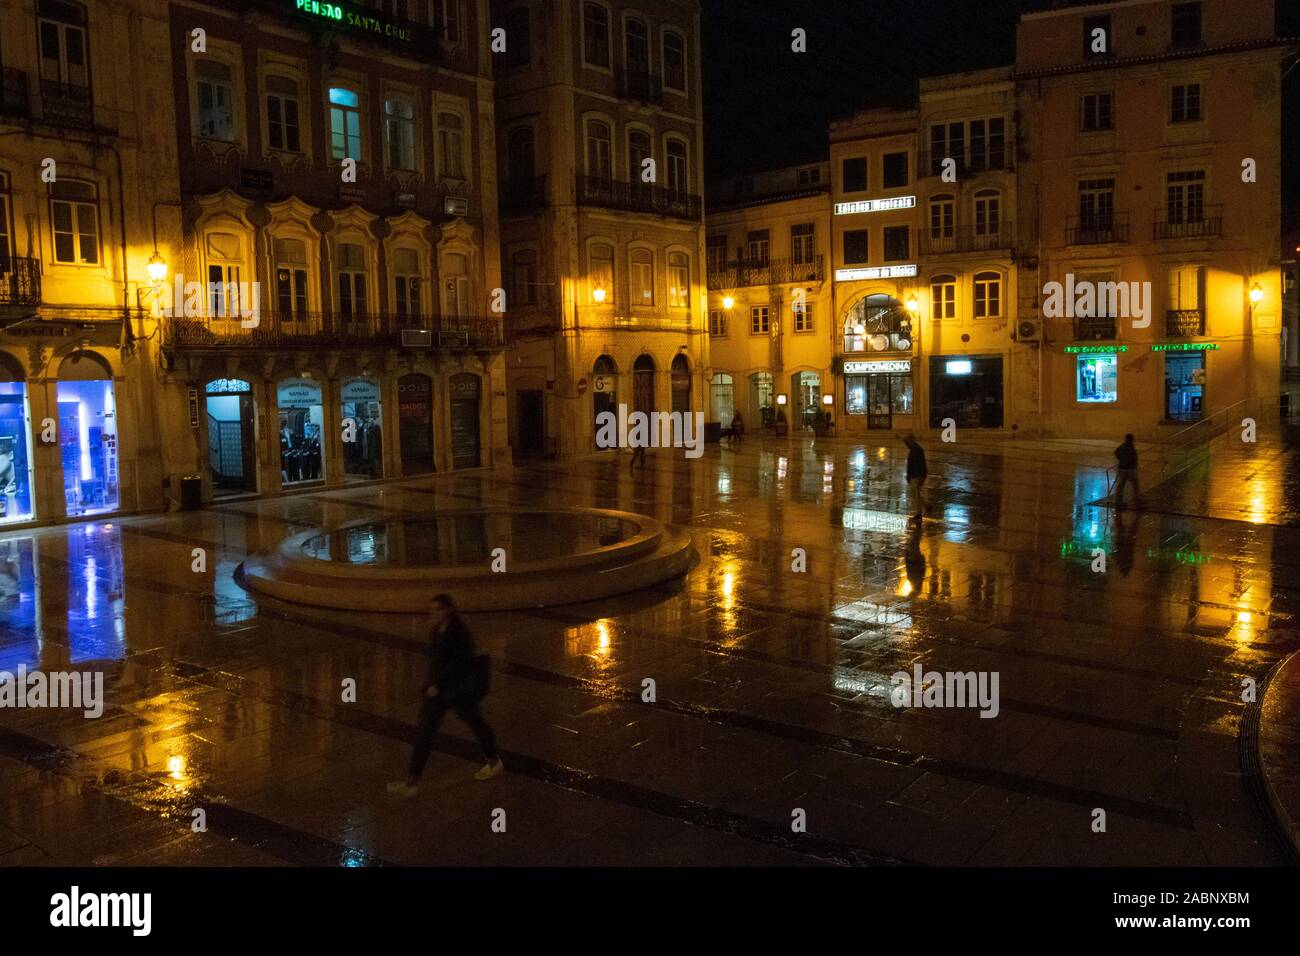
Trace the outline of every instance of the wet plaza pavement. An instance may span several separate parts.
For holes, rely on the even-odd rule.
[[[735,449],[712,447],[698,460],[652,451],[646,469],[628,472],[627,457],[539,463],[503,473],[448,476],[221,504],[206,511],[85,523],[0,535],[0,669],[103,670],[107,705],[97,720],[56,709],[0,709],[0,865],[51,864],[991,864],[1257,865],[1286,862],[1241,755],[1242,687],[1300,648],[1300,459],[1274,435],[1252,446],[1214,448],[1208,461],[1157,488],[1158,464],[1145,476],[1148,511],[1117,515],[1104,505],[1110,443],[969,440],[930,446],[929,519],[908,527],[901,444],[752,437]],[[620,508],[691,528],[699,561],[683,580],[601,602],[467,616],[496,670],[484,712],[497,731],[508,773],[487,783],[472,779],[480,760],[468,730],[452,716],[441,727],[419,797],[396,802],[384,790],[405,769],[423,671],[424,623],[416,617],[327,611],[251,597],[232,577],[245,556],[313,527],[479,506]],[[914,669],[998,673],[999,711],[892,707],[889,675]],[[794,548],[806,551],[806,572],[791,570]],[[344,680],[355,680],[356,702],[343,701]]]

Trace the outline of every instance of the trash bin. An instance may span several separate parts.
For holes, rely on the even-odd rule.
[[[200,509],[202,505],[202,481],[200,475],[190,475],[180,478],[180,508],[187,511]]]

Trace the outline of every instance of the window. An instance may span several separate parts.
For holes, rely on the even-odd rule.
[[[1204,193],[1206,175],[1204,170],[1172,172],[1167,174],[1166,197],[1169,224],[1174,225],[1204,222],[1205,213]]]
[[[749,231],[747,235],[747,253],[746,262],[752,265],[766,265],[769,259],[770,239],[769,229]]]
[[[1076,397],[1077,401],[1083,403],[1113,403],[1117,401],[1117,373],[1118,365],[1117,356],[1113,354],[1079,355],[1076,359],[1077,386]]]
[[[856,157],[843,160],[842,165],[842,190],[845,193],[866,191],[868,187],[867,158],[863,157]]]
[[[930,290],[932,314],[932,318],[938,320],[955,319],[956,283],[956,277],[952,275],[938,275],[932,277],[930,281]]]
[[[603,304],[612,304],[615,300],[614,273],[614,249],[612,245],[600,243],[591,245],[589,249],[589,268],[588,277],[593,303],[601,304],[595,291],[603,290],[604,295]]]
[[[89,87],[88,46],[86,40],[86,12],[81,6],[59,0],[41,0],[38,4],[38,24],[40,55],[40,75],[43,84],[53,86],[57,84],[84,90]]]
[[[362,158],[361,147],[361,126],[360,97],[354,90],[343,87],[334,87],[329,89],[331,142],[331,154],[334,159],[341,160],[347,158],[360,162]]]
[[[10,259],[13,252],[12,228],[11,223],[12,210],[10,205],[9,182],[7,175],[0,170],[0,275],[9,272],[12,267]]]
[[[1201,119],[1201,90],[1200,83],[1192,84],[1176,85],[1171,88],[1171,99],[1170,122],[1186,122],[1197,121]]]
[[[688,177],[686,147],[682,141],[674,139],[669,139],[666,144],[667,166],[667,186],[671,193],[678,196],[684,195],[688,190]]]
[[[668,255],[669,303],[670,308],[689,308],[690,302],[690,288],[689,261],[687,255],[683,253],[671,253]]]
[[[813,332],[814,328],[813,321],[813,304],[804,299],[801,304],[797,301],[793,307],[793,316],[794,332],[799,333]]]
[[[650,73],[650,54],[649,31],[645,22],[637,18],[631,17],[625,21],[625,64],[628,73],[645,75]]]
[[[976,273],[974,280],[974,318],[996,318],[1001,316],[1001,291],[1002,281],[999,273],[989,272]]]
[[[309,293],[306,245],[302,240],[286,238],[276,238],[273,243],[276,271],[276,285],[277,309],[281,319],[288,320],[306,319],[309,308],[308,297]]]
[[[1204,296],[1205,268],[1201,266],[1181,266],[1169,270],[1169,295],[1167,308],[1172,311],[1195,311],[1201,309]]]
[[[387,164],[390,169],[405,170],[412,170],[416,169],[415,146],[415,111],[412,102],[404,98],[397,97],[385,99],[385,134],[387,150]]]
[[[1005,120],[1001,117],[992,117],[985,119],[972,120],[969,125],[970,170],[977,171],[1003,168],[1005,159]]]
[[[464,254],[450,253],[445,256],[442,279],[443,285],[443,316],[460,317],[468,314],[470,289],[467,258]]]
[[[239,297],[243,262],[241,241],[238,235],[230,233],[214,232],[207,234],[205,247],[207,262],[209,316],[229,318],[240,315]]]
[[[868,262],[868,230],[850,230],[843,233],[843,259],[846,264],[864,264]]]
[[[611,136],[609,124],[598,120],[589,120],[587,124],[587,176],[610,180],[612,167],[611,158]]]
[[[584,59],[587,65],[610,68],[609,43],[609,20],[607,10],[598,3],[584,3]]]
[[[443,40],[448,43],[453,44],[459,42],[460,34],[459,0],[432,0],[433,26]]]
[[[929,205],[929,235],[931,239],[950,239],[954,236],[955,200],[951,194],[940,194],[931,198]]]
[[[954,159],[958,170],[963,170],[965,161],[965,125],[962,121],[943,124],[933,124],[930,128],[930,154],[929,173],[933,176],[941,175],[943,171],[943,161],[947,158]]]
[[[403,321],[422,315],[423,311],[420,295],[419,257],[415,249],[399,248],[393,252],[392,265],[395,289],[394,304],[396,315]]]
[[[908,164],[908,154],[904,152],[887,153],[883,157],[883,189],[906,187],[909,181]]]
[[[635,184],[642,184],[647,167],[645,161],[652,158],[652,144],[650,134],[642,130],[632,128],[628,133],[628,181]]]
[[[1096,15],[1083,18],[1083,53],[1084,59],[1091,59],[1100,57],[1111,53],[1111,17],[1107,15]]]
[[[665,31],[663,38],[663,60],[664,82],[665,88],[685,93],[686,89],[686,62],[685,41],[681,34],[671,31]]]
[[[1201,3],[1196,2],[1174,4],[1171,13],[1171,42],[1174,47],[1186,47],[1199,45],[1202,39],[1201,26]]]
[[[51,185],[50,203],[54,245],[55,263],[77,265],[99,265],[99,233],[97,192],[94,184],[76,180],[59,179]]]
[[[345,318],[364,317],[367,313],[367,297],[365,251],[362,246],[352,243],[341,243],[338,248],[339,310]]]
[[[800,186],[813,185],[820,182],[820,167],[805,167],[797,171],[797,184]]]
[[[893,226],[884,228],[883,232],[885,261],[904,261],[910,258],[910,226]]]
[[[513,303],[522,306],[536,305],[538,276],[537,255],[536,251],[529,249],[515,251],[512,258]]]
[[[1112,229],[1114,222],[1114,180],[1110,179],[1082,180],[1079,185],[1079,207],[1080,227],[1086,231],[1100,231]]]
[[[977,239],[995,239],[999,236],[1000,224],[1000,193],[996,190],[981,190],[975,193],[974,204],[974,234]],[[986,248],[988,243],[983,244]]]
[[[439,112],[438,117],[438,134],[440,157],[440,175],[445,178],[456,179],[465,179],[464,152],[464,120],[459,114],[451,112]]]
[[[726,266],[727,244],[727,237],[723,235],[708,236],[706,243],[706,264],[709,272],[719,272],[724,270]]]
[[[801,265],[813,263],[815,255],[815,223],[793,224],[790,230],[791,259],[794,264]]]
[[[296,152],[300,151],[300,106],[297,83],[291,78],[275,75],[266,77],[267,103],[268,142],[270,149]]]
[[[1112,93],[1107,93],[1084,94],[1081,101],[1082,106],[1081,127],[1083,131],[1096,131],[1109,130],[1113,128],[1112,106]]]
[[[234,91],[233,72],[227,64],[212,60],[199,60],[196,67],[197,84],[199,136],[232,143],[236,138],[234,106]]]
[[[633,306],[648,307],[654,305],[654,255],[649,249],[633,249],[630,254],[630,274]]]
[[[725,310],[711,310],[709,313],[709,323],[710,335],[713,337],[727,337],[727,316]]]
[[[505,13],[504,24],[506,36],[505,67],[510,68],[529,65],[531,59],[531,36],[529,12],[528,7],[517,7]]]
[[[769,308],[765,306],[756,306],[751,308],[751,334],[755,335],[764,334],[769,334],[770,330]]]
[[[535,163],[534,152],[535,138],[532,126],[521,126],[510,129],[507,139],[507,181],[517,186],[531,181],[535,176]]]

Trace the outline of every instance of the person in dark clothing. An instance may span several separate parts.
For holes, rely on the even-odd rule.
[[[428,667],[417,734],[406,781],[389,783],[388,790],[392,796],[413,797],[427,761],[436,729],[448,710],[453,710],[475,732],[487,763],[474,775],[477,780],[486,780],[500,775],[505,769],[498,753],[494,734],[479,710],[479,702],[485,691],[485,661],[476,657],[472,634],[457,612],[450,596],[443,594],[433,598],[430,605],[431,626]]]
[[[1123,491],[1127,485],[1132,484],[1135,507],[1140,508],[1140,489],[1138,477],[1138,455],[1134,442],[1134,435],[1130,433],[1125,436],[1124,443],[1117,447],[1114,453],[1117,463],[1117,474],[1114,493],[1117,510],[1122,510],[1124,506]]]
[[[907,434],[903,440],[909,449],[906,467],[906,478],[908,489],[908,499],[912,517],[919,519],[923,516],[924,504],[924,484],[928,474],[925,454],[914,434]]]
[[[730,444],[733,446],[739,442],[743,442],[745,428],[743,419],[739,411],[735,411],[732,419],[730,431]]]

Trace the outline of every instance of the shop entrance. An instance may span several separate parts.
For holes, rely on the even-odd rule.
[[[460,373],[450,377],[452,468],[457,469],[479,467],[481,462],[480,441],[480,377],[471,373]]]
[[[868,429],[892,429],[892,402],[891,375],[873,374],[866,376],[867,385]]]
[[[238,379],[218,379],[205,384],[205,394],[208,434],[209,466],[214,496],[245,492],[255,492],[257,488],[254,430],[254,406],[251,383]]]
[[[0,355],[0,524],[31,519],[34,515],[32,504],[32,461],[30,417],[25,379],[21,367],[6,356]]]
[[[808,428],[813,426],[821,412],[820,374],[813,372],[800,372],[791,376],[791,390],[797,403],[795,411],[797,418],[795,426]]]
[[[1201,352],[1179,353],[1165,353],[1166,417],[1172,421],[1198,421],[1204,416],[1204,392],[1206,377],[1205,353]]]
[[[382,408],[380,382],[367,378],[355,378],[343,382],[341,393],[344,465],[345,479],[377,479],[383,477],[382,438]]]
[[[691,387],[689,363],[684,355],[679,354],[673,358],[671,366],[671,397],[672,401],[671,410],[686,415],[691,411]]]
[[[283,485],[293,485],[321,480],[323,473],[322,450],[323,420],[322,389],[319,383],[308,379],[286,379],[279,384],[277,395],[282,471],[281,477]]]
[[[81,351],[70,354],[60,365],[57,398],[59,429],[66,511],[68,516],[100,513],[117,509],[119,502],[118,450],[114,387],[109,368],[98,356],[90,352]]]
[[[608,412],[617,416],[617,365],[609,355],[600,355],[594,363],[592,377],[593,421],[593,436],[599,433],[599,424],[601,413]]]
[[[710,382],[712,421],[720,423],[723,428],[730,428],[734,415],[734,383],[732,374],[719,372],[714,374]]]
[[[930,359],[931,404],[930,423],[932,428],[942,428],[944,419],[953,419],[957,427],[1000,428],[1003,423],[1003,370],[1001,357],[935,356]]]
[[[435,471],[433,447],[432,382],[428,376],[416,373],[401,376],[398,383],[399,415],[399,435],[402,475],[415,475],[429,473]]]
[[[648,414],[654,411],[654,386],[655,364],[651,356],[643,354],[636,359],[633,368],[633,410]]]

